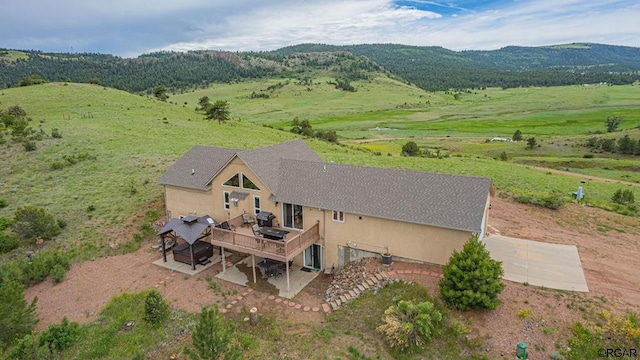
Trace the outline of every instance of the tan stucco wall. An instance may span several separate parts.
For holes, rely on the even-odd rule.
[[[355,249],[381,253],[385,252],[384,245],[388,246],[389,252],[394,256],[437,264],[445,264],[454,250],[460,250],[465,242],[473,235],[466,231],[454,230],[365,216],[346,214],[344,223],[332,221],[332,212],[328,210],[327,215],[325,241],[325,267],[329,268],[333,265],[338,266],[338,246],[348,246],[349,240]],[[317,213],[322,212],[315,209]]]
[[[281,213],[274,203],[267,200],[271,194],[264,184],[237,156],[212,180],[211,189],[203,191],[166,185],[165,190],[166,212],[176,219],[180,215],[195,215],[200,216],[209,215],[218,221],[224,221],[239,215],[245,210],[250,214],[254,215],[254,195],[260,196],[263,211],[269,211],[277,215]],[[244,174],[261,190],[246,189],[221,185],[240,171]],[[239,200],[236,207],[231,201],[229,210],[224,209],[223,191],[231,192],[235,190],[250,194],[243,200]]]

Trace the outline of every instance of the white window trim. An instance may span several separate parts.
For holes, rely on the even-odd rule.
[[[332,220],[335,222],[344,223],[345,221],[344,216],[344,212],[340,211],[333,210],[332,213]]]
[[[254,213],[257,214],[260,212],[261,212],[261,200],[260,196],[256,195],[253,196],[253,201]],[[256,198],[257,199],[260,206],[258,207],[255,206],[256,202]]]
[[[225,210],[229,210],[230,208],[230,192],[228,191],[223,191],[223,205]],[[229,199],[229,201],[226,200]]]

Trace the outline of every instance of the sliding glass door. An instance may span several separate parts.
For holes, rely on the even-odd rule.
[[[283,226],[287,228],[303,229],[303,208],[301,205],[297,205],[293,204],[283,203]]]

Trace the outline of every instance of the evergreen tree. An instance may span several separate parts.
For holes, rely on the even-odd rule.
[[[536,141],[535,137],[531,137],[527,139],[527,148],[532,149],[537,145],[537,141]]]
[[[24,297],[24,286],[11,280],[4,280],[0,286],[0,349],[8,347],[14,340],[19,339],[32,332],[38,320],[36,312],[37,296],[29,305]]]
[[[515,141],[519,141],[523,140],[523,136],[521,131],[520,130],[516,130],[512,137],[512,140]]]
[[[215,306],[211,308],[203,308],[198,322],[192,333],[192,339],[195,350],[187,349],[185,351],[191,360],[215,360],[219,359],[230,360],[240,359],[242,354],[238,345],[234,344],[235,336],[235,329],[232,325],[227,323]]]
[[[461,252],[454,251],[447,264],[443,268],[444,277],[439,284],[441,297],[447,305],[458,310],[481,309],[494,309],[501,303],[497,296],[505,289],[501,279],[503,275],[502,263],[491,258],[489,252],[485,247],[484,243],[478,241],[478,236],[476,235],[466,242]]]
[[[207,106],[206,113],[206,118],[209,120],[217,120],[220,125],[222,121],[225,121],[229,119],[228,101],[219,100],[214,103]]]
[[[145,299],[145,312],[144,319],[149,323],[155,326],[160,324],[168,317],[169,311],[169,306],[158,291],[152,290]]]

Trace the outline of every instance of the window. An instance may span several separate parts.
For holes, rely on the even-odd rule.
[[[299,229],[303,229],[303,209],[301,205],[297,205],[285,203],[283,203],[283,215],[284,227]]]
[[[223,194],[223,199],[224,209],[229,210],[230,208],[230,192],[226,191],[224,191]]]
[[[243,174],[242,173],[243,179],[243,188],[247,189],[260,190],[250,179]]]
[[[225,182],[224,181],[223,185],[226,186],[249,189],[254,190],[260,190],[253,182],[253,181],[241,173],[237,173],[229,179]]]
[[[344,222],[344,212],[340,211],[336,211],[334,210],[332,214],[332,217],[333,221],[340,222]]]
[[[240,187],[240,183],[239,179],[240,177],[240,173],[237,173],[222,185],[236,187]]]
[[[254,201],[254,213],[257,214],[260,212],[261,212],[261,201],[260,197],[256,195],[256,196],[253,197]]]

